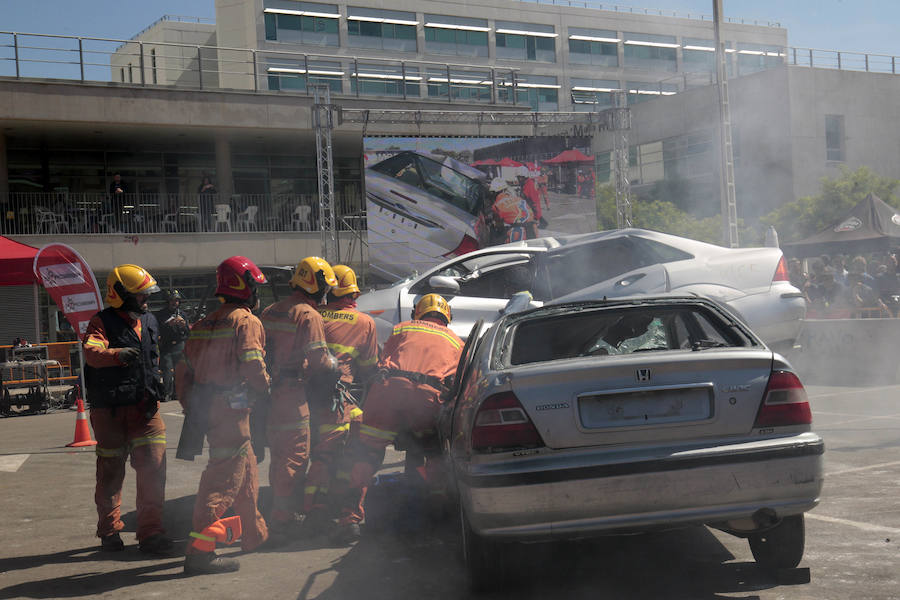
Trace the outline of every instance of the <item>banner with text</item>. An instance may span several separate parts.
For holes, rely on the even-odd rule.
[[[92,271],[78,252],[67,245],[55,243],[42,247],[34,258],[33,269],[36,278],[42,284],[79,336],[85,333],[90,318],[103,307],[102,296]]]

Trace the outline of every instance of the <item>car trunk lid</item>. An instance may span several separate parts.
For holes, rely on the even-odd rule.
[[[697,351],[677,350],[616,356],[590,356],[510,368],[507,372],[512,389],[548,447],[567,448],[618,444],[635,445],[685,441],[703,437],[745,436],[752,428],[772,367],[772,353],[764,349],[711,348]]]

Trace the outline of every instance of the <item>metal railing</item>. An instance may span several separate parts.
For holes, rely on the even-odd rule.
[[[1,232],[5,234],[93,235],[98,234],[139,234],[310,231],[318,231],[318,197],[314,194],[235,194],[226,199],[217,194],[119,194],[115,196],[103,193],[11,193],[0,197]],[[339,229],[360,232],[365,230],[365,219],[358,196],[336,193],[336,212],[344,217],[339,224]]]
[[[333,94],[421,99],[426,100],[480,102],[492,104],[515,104],[517,85],[525,82],[517,67],[463,64],[422,60],[407,60],[186,44],[180,43],[38,34],[0,31],[0,77],[55,79],[210,90],[219,89],[258,91],[278,91],[311,95],[311,85],[328,84]]]
[[[527,2],[560,6],[592,9],[645,15],[692,19],[712,22],[715,18],[709,14],[684,12],[670,9],[644,8],[621,4],[613,4],[588,0],[521,0]],[[738,18],[724,16],[723,21],[730,23],[778,28],[781,28],[781,23],[774,21]]]

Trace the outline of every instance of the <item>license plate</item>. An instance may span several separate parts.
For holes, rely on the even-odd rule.
[[[639,391],[620,394],[583,396],[579,400],[579,411],[582,424],[585,428],[610,428],[665,424],[704,420],[711,417],[712,395],[711,388],[695,388]]]

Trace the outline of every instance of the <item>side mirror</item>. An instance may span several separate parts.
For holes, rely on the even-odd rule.
[[[459,284],[454,278],[446,276],[436,275],[430,278],[428,282],[431,289],[437,292],[453,294],[458,294],[460,290]]]

